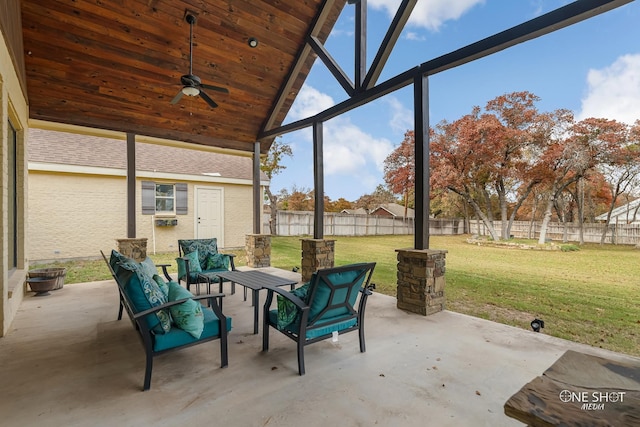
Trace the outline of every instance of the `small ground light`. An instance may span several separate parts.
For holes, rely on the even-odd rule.
[[[544,321],[536,318],[531,322],[531,326],[534,332],[540,332],[540,329],[544,328]]]
[[[254,48],[258,46],[258,40],[254,37],[250,37],[248,40],[248,45],[252,48]]]

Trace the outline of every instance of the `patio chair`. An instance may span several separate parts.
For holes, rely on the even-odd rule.
[[[146,364],[143,391],[150,389],[153,363],[153,357],[172,351],[219,339],[220,343],[220,356],[222,369],[228,365],[228,353],[227,336],[232,327],[232,319],[224,315],[221,308],[222,294],[209,294],[196,297],[175,282],[166,282],[157,274],[152,274],[148,260],[139,263],[127,258],[115,251],[111,253],[110,260],[100,251],[118,287],[121,307],[123,306],[143,344],[146,356]],[[202,306],[201,300],[207,300],[207,307]],[[117,319],[121,320],[121,311]]]
[[[199,285],[204,282],[207,286],[207,293],[210,293],[210,285],[213,283],[219,283],[219,293],[223,293],[223,282],[215,273],[223,271],[236,271],[234,260],[236,254],[223,254],[218,252],[217,238],[211,238],[207,239],[186,239],[178,240],[179,256],[176,260],[178,265],[178,283],[184,282],[188,291],[192,285],[196,285],[198,295],[200,292]],[[231,283],[231,293],[235,294],[235,284]]]
[[[305,374],[304,351],[305,346],[330,338],[335,334],[342,334],[357,330],[359,334],[360,351],[365,353],[364,316],[367,298],[375,287],[370,281],[376,263],[360,263],[319,270],[313,274],[310,282],[293,291],[288,291],[278,287],[264,286],[268,291],[264,307],[263,328],[263,352],[268,351],[270,327],[277,330],[297,343],[298,369],[301,376]],[[270,310],[274,294],[277,294],[277,309]],[[358,294],[360,297],[356,309]]]

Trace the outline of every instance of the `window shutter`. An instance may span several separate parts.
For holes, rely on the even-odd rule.
[[[155,214],[155,197],[156,187],[155,182],[146,181],[142,181],[142,190],[141,194],[142,204],[142,215],[151,215]]]
[[[187,191],[188,187],[186,183],[176,183],[175,186],[176,208],[176,214],[181,214],[183,215],[188,213],[188,202]]]

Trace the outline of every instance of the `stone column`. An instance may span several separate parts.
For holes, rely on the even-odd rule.
[[[271,244],[271,235],[257,234],[246,234],[245,244],[247,263],[249,267],[257,268],[270,266]]]
[[[119,252],[124,255],[135,260],[135,261],[140,262],[147,258],[147,238],[126,238],[124,239],[116,239],[117,243],[118,251]]]
[[[315,239],[302,239],[302,281],[306,282],[310,280],[313,273],[319,269],[330,268],[334,266],[334,254],[335,240]]]
[[[397,249],[397,308],[423,315],[430,315],[445,309],[445,282],[446,250],[433,250]]]

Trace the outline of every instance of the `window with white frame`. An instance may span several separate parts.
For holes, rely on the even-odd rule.
[[[155,208],[156,214],[175,214],[175,188],[173,184],[159,184],[157,183],[155,187]]]
[[[148,215],[161,214],[159,215],[187,214],[187,207],[188,203],[187,194],[187,183],[159,183],[148,181],[142,181],[142,214]]]

